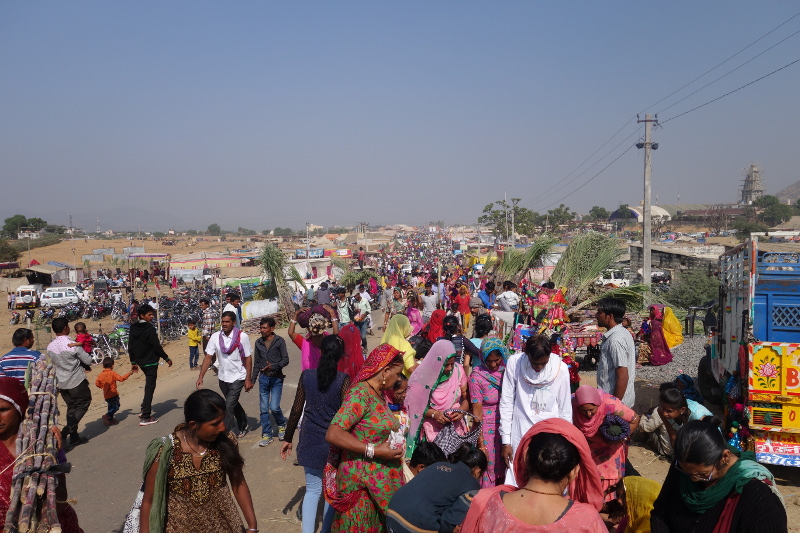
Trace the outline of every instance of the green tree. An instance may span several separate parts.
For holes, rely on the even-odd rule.
[[[665,298],[667,302],[676,307],[687,309],[692,306],[701,306],[719,297],[719,280],[702,269],[696,269],[682,272],[677,279],[672,282],[670,290],[666,293]]]
[[[17,260],[20,255],[20,251],[15,247],[8,243],[8,241],[4,239],[0,239],[0,262],[13,262]]]
[[[560,225],[565,224],[574,220],[576,213],[569,208],[564,204],[560,204],[560,206],[554,209],[548,210],[547,214],[548,222],[550,227],[556,227]]]
[[[240,236],[241,235],[247,236],[256,235],[257,232],[253,230],[241,227],[238,227],[237,232]]]
[[[213,223],[208,226],[207,231],[208,234],[214,236],[219,236],[221,233],[221,228],[218,223]]]
[[[198,231],[193,229],[187,230],[187,235],[192,236],[194,236],[198,234]]]
[[[607,220],[610,215],[609,211],[603,207],[597,206],[593,206],[589,212],[589,219],[596,221]]]
[[[294,233],[292,229],[288,228],[276,227],[274,230],[274,235],[277,236],[292,236]]]
[[[66,227],[62,225],[47,224],[43,228],[45,232],[50,233],[57,234],[61,235],[66,233]]]
[[[744,237],[748,237],[755,232],[764,232],[769,230],[769,228],[761,222],[748,220],[748,218],[740,217],[735,219],[734,219],[731,225],[733,229],[737,230],[738,234]]]
[[[48,225],[46,221],[37,217],[27,219],[27,226],[31,228],[36,230],[40,230],[44,228]]]
[[[530,210],[530,209],[519,206],[520,198],[512,198],[510,203],[503,200],[485,205],[483,213],[478,219],[479,224],[490,226],[495,236],[511,236],[512,212],[513,212],[514,229],[518,234],[530,236],[536,234],[536,228],[539,224],[539,214]]]
[[[753,201],[753,205],[757,207],[763,208],[767,208],[771,206],[778,205],[780,204],[780,200],[776,196],[770,195],[765,195]]]
[[[12,238],[16,238],[18,233],[21,228],[27,227],[28,223],[27,218],[23,215],[17,214],[4,220],[3,234],[7,236]]]
[[[797,210],[794,206],[779,203],[775,203],[766,207],[760,217],[763,222],[769,226],[773,227],[789,220],[797,214]]]

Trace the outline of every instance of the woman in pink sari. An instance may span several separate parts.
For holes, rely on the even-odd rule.
[[[614,396],[592,386],[585,385],[578,388],[572,398],[573,423],[585,436],[589,445],[592,457],[599,473],[606,502],[616,498],[615,488],[619,480],[624,477],[627,454],[627,445],[622,439],[623,433],[610,440],[604,434],[608,432],[601,431],[601,427],[611,414],[628,423],[629,427],[628,435],[634,433],[639,423],[638,415]]]
[[[560,418],[550,418],[537,423],[524,435],[517,448],[513,463],[514,474],[519,486],[505,485],[483,489],[474,497],[460,533],[549,533],[562,532],[607,533],[608,530],[598,512],[604,503],[598,475],[585,437],[574,425]],[[562,496],[568,488],[569,498]]]
[[[407,301],[408,303],[405,313],[411,325],[411,335],[416,335],[424,328],[424,322],[421,311],[419,309],[419,300],[415,292],[409,296]]]
[[[448,416],[443,413],[449,409],[468,410],[467,379],[463,366],[456,362],[455,346],[449,340],[441,340],[434,343],[430,350],[410,377],[406,401],[411,423],[405,454],[410,458],[419,441],[433,442],[445,424],[454,423],[461,434],[466,434],[466,427],[461,413],[453,413]]]
[[[664,310],[665,306],[660,304],[650,305],[650,337],[649,344],[651,352],[649,362],[654,366],[660,366],[671,362],[673,358],[671,351],[664,334],[663,328]]]

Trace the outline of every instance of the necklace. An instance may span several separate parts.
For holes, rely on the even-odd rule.
[[[208,449],[209,448],[207,448],[201,452],[198,452],[189,442],[185,435],[184,434],[183,441],[185,442],[195,456],[196,455],[202,457],[207,453]]]
[[[521,490],[523,490],[539,494],[546,495],[563,496],[563,494],[559,493],[555,493],[545,492],[539,491],[525,487],[520,487]]]

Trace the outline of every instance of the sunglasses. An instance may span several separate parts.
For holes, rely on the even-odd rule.
[[[699,482],[708,482],[712,480],[714,472],[716,466],[708,473],[707,478],[704,474],[690,473],[682,469],[679,464],[677,460],[673,461],[673,465],[678,471],[683,473],[689,476],[693,480]]]

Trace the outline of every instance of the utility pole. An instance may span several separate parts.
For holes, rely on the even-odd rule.
[[[515,247],[516,242],[515,237],[515,207],[518,199],[512,198],[511,221],[511,244],[512,248]]]
[[[638,123],[645,122],[645,136],[644,143],[637,143],[637,148],[644,148],[645,152],[644,161],[644,194],[643,217],[643,254],[642,275],[644,284],[650,286],[652,281],[651,274],[651,250],[652,246],[651,225],[651,149],[654,150],[658,148],[658,143],[653,143],[651,139],[652,129],[652,124],[657,122],[657,117],[655,118],[650,114],[646,114],[644,120],[636,118]]]
[[[504,191],[504,202],[503,202],[505,210],[506,242],[509,242],[509,216],[508,211],[507,196],[507,192]]]
[[[309,223],[307,220],[306,225],[306,273],[310,278],[310,273],[311,273],[309,264],[310,246]]]

